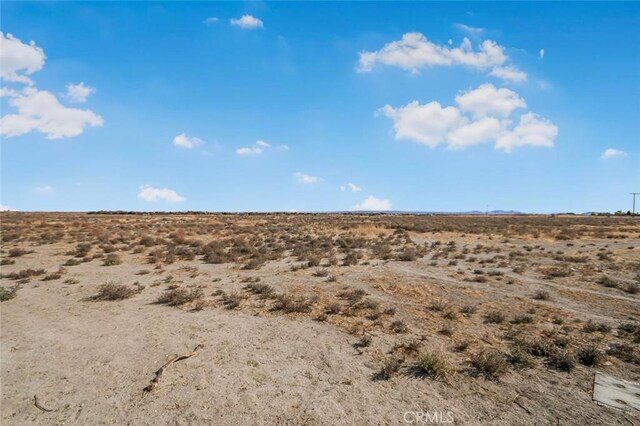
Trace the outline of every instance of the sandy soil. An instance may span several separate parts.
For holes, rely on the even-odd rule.
[[[637,279],[632,263],[638,261],[640,226],[637,222],[624,222],[629,237],[617,240],[584,236],[574,247],[553,239],[510,238],[508,244],[488,233],[409,233],[416,244],[455,241],[458,247],[480,244],[521,247],[541,244],[551,253],[561,249],[591,256],[589,262],[572,264],[572,276],[548,280],[539,271],[554,263],[549,257],[528,255],[520,261],[529,265],[523,272],[513,273],[514,262],[500,268],[493,264],[481,266],[504,272],[483,282],[472,281],[477,262],[432,259],[435,250],[413,261],[362,259],[357,266],[326,266],[335,279],[334,283],[313,275],[316,268],[291,269],[299,263],[289,252],[255,270],[245,270],[237,263],[209,264],[198,258],[156,266],[147,262],[148,251],[118,250],[122,264],[101,267],[101,257],[64,269],[61,278],[43,282],[39,275],[22,284],[15,298],[0,303],[1,424],[302,424],[306,425],[405,424],[420,412],[442,415],[445,423],[449,412],[455,424],[527,425],[534,424],[640,424],[640,413],[627,413],[595,405],[590,398],[594,371],[602,371],[627,380],[640,381],[640,366],[609,355],[596,368],[578,364],[569,372],[546,367],[541,359],[533,369],[512,368],[498,379],[486,380],[469,374],[469,354],[486,345],[508,353],[507,335],[515,330],[524,333],[556,332],[571,337],[570,352],[591,341],[605,349],[610,342],[630,341],[615,330],[619,324],[640,322],[640,295],[598,285],[595,279],[604,273],[628,284]],[[395,345],[418,340],[422,350],[448,353],[457,367],[446,382],[399,372],[388,380],[371,380]],[[56,271],[67,259],[79,240],[68,237],[45,245],[27,238],[2,242],[3,259],[11,248],[19,247],[35,251],[13,258],[16,263],[2,266],[2,286],[9,288],[16,282],[5,275],[29,268]],[[346,287],[364,289],[371,300],[396,310],[393,318],[373,321],[356,316],[336,315],[318,321],[323,309]],[[248,277],[272,286],[276,291],[314,295],[313,311],[287,314],[269,309],[269,302],[247,294],[243,287]],[[167,290],[166,277],[182,286],[201,287],[204,295],[202,305],[166,306],[155,302]],[[91,301],[105,282],[138,283],[145,288],[133,297],[117,301]],[[534,324],[487,324],[481,315],[492,309],[502,310],[510,317],[519,313],[536,312]],[[427,307],[437,299],[457,307],[472,304],[481,307],[477,314],[449,319]],[[160,378],[157,390],[149,394],[142,393],[157,369],[173,355],[190,352],[197,345],[204,345],[194,356],[171,365]],[[224,309],[215,291],[245,295],[238,309]],[[614,329],[609,333],[581,334],[586,320],[607,323]],[[617,257],[606,268],[591,258],[604,246]],[[70,230],[73,222],[84,221],[84,215],[59,216],[54,221]],[[4,234],[27,220],[17,215],[3,223]],[[391,320],[402,320],[408,327],[406,334],[389,331]],[[452,349],[460,340],[469,340],[471,349],[461,355]],[[531,295],[542,288],[551,294],[550,300],[533,300]],[[360,233],[376,236],[381,227],[363,227]],[[367,347],[354,346],[365,334],[373,338]],[[255,226],[255,220],[242,218],[242,226]],[[34,406],[34,394],[42,407],[52,410],[46,412]],[[441,334],[445,324],[453,328],[451,335]],[[554,325],[553,317],[564,317],[563,325]]]

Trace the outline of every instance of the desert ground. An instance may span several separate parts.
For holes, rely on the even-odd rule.
[[[245,424],[364,425],[425,424],[421,413],[437,414],[439,422],[470,425],[640,425],[640,413],[601,406],[592,401],[593,374],[601,372],[629,381],[640,381],[640,219],[631,217],[559,216],[460,216],[329,214],[143,214],[29,213],[1,212],[1,424]]]

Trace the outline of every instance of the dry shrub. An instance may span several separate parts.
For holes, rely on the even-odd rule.
[[[7,288],[3,287],[5,286],[0,286],[0,302],[2,302],[10,300],[16,297],[18,289],[19,291],[20,286],[17,284]]]
[[[174,289],[165,291],[157,300],[156,303],[160,304],[164,304],[170,306],[178,306],[195,301],[203,296],[203,291],[199,288],[193,287],[188,290],[184,288],[174,288]]]
[[[372,380],[377,381],[384,381],[388,380],[395,374],[399,371],[403,364],[403,360],[394,357],[386,360],[378,371],[373,374]]]
[[[471,364],[475,370],[475,373],[481,375],[486,379],[496,379],[508,371],[508,365],[505,355],[498,351],[491,349],[485,349],[473,355],[470,360]]]
[[[486,313],[484,317],[485,319],[485,323],[501,323],[505,320],[506,316],[505,315],[502,311],[494,310]]]
[[[295,296],[291,294],[280,294],[276,296],[274,304],[271,309],[273,311],[281,311],[285,313],[306,313],[311,311],[312,306],[314,302],[312,299],[308,299],[302,296]]]
[[[604,357],[602,352],[598,350],[596,346],[591,345],[586,347],[580,348],[576,353],[576,357],[579,362],[584,365],[589,366],[597,366],[601,364]]]
[[[409,368],[409,374],[415,377],[424,378],[428,377],[433,379],[447,382],[455,370],[452,363],[450,362],[445,354],[441,352],[425,352],[419,356],[413,364]]]
[[[111,282],[107,282],[99,287],[99,290],[97,295],[91,297],[90,300],[97,301],[115,301],[127,299],[141,292],[141,287],[134,288],[126,285],[118,284]]]
[[[261,298],[268,298],[272,296],[275,292],[272,286],[267,284],[263,284],[258,282],[251,282],[246,285],[243,288],[247,291],[253,294],[257,295]]]
[[[110,253],[104,258],[103,265],[104,266],[111,266],[118,265],[122,263],[122,261],[118,255],[114,253]]]

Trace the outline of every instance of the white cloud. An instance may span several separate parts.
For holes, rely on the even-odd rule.
[[[236,150],[236,154],[238,155],[245,156],[256,156],[261,155],[263,151],[261,148],[257,147],[243,147]]]
[[[48,185],[42,185],[44,186],[39,186],[35,188],[35,191],[38,193],[44,194],[45,193],[49,193],[53,191],[54,189],[52,186]]]
[[[508,69],[504,67],[508,59],[503,47],[491,40],[485,40],[479,45],[477,51],[473,47],[471,41],[466,37],[458,47],[451,47],[437,44],[429,40],[421,33],[414,32],[404,34],[400,40],[387,43],[381,50],[370,52],[365,50],[359,54],[358,72],[367,72],[372,71],[376,64],[395,66],[416,73],[422,68],[426,68],[438,66],[464,66],[481,71],[494,70],[498,68],[505,68],[497,71],[495,75],[501,78],[522,78],[527,75],[511,65]]]
[[[620,150],[612,148],[607,148],[603,153],[601,157],[604,160],[616,157],[625,156],[627,155],[625,151]]]
[[[544,49],[540,49],[539,54],[540,59],[543,59],[545,54],[545,50]]]
[[[526,108],[526,102],[515,92],[505,88],[497,88],[491,84],[483,84],[475,89],[456,96],[455,100],[461,110],[470,113],[476,118],[488,116],[508,117],[515,109]]]
[[[390,200],[384,199],[379,199],[373,196],[369,196],[364,200],[360,203],[353,206],[353,210],[366,211],[387,211],[391,210],[392,206]]]
[[[42,69],[46,57],[42,49],[36,46],[34,41],[27,45],[11,35],[0,32],[0,75],[3,81],[26,85],[19,89],[4,87],[0,88],[0,97],[7,97],[9,106],[15,108],[17,113],[9,114],[0,117],[0,135],[6,138],[19,136],[34,131],[44,133],[48,139],[58,139],[76,136],[82,134],[86,126],[102,126],[104,121],[100,116],[89,110],[70,108],[62,105],[56,96],[48,91],[37,89],[28,75]],[[77,85],[69,85],[67,95],[74,101],[83,102],[89,94],[96,90],[81,83]]]
[[[352,183],[348,183],[347,185],[340,186],[340,190],[344,193],[347,189],[354,193],[361,192],[362,190],[362,188]]]
[[[501,79],[505,81],[518,83],[523,82],[527,80],[527,74],[523,72],[512,66],[507,66],[505,67],[497,67],[493,69],[490,73],[490,75]]]
[[[245,29],[250,29],[263,28],[263,21],[251,15],[246,14],[239,18],[234,18],[230,19],[230,24]]]
[[[182,202],[186,200],[186,198],[180,195],[175,191],[171,189],[163,188],[155,188],[149,185],[141,185],[139,188],[138,197],[143,200],[152,202],[159,201],[164,201],[172,203],[177,203]]]
[[[257,156],[263,154],[264,150],[270,147],[270,144],[262,140],[258,140],[253,146],[247,147],[242,147],[236,150],[236,154],[243,156]]]
[[[237,149],[236,152],[237,155],[246,156],[258,156],[265,152],[268,149],[273,148],[272,145],[262,140],[257,140],[254,145],[247,147],[242,147]],[[290,149],[287,145],[279,145],[274,147],[275,149],[283,151]]]
[[[449,148],[454,149],[463,149],[471,145],[489,142],[495,140],[502,130],[503,126],[500,120],[492,117],[483,117],[476,121],[461,126],[451,131],[447,136],[447,143]]]
[[[86,126],[102,126],[104,121],[100,116],[89,110],[65,107],[58,100],[55,95],[47,91],[42,91],[32,87],[26,87],[22,91],[9,94],[9,104],[17,109],[18,114],[8,114],[0,118],[0,134],[5,137],[14,137],[34,131],[38,131],[45,134],[48,139],[58,139],[76,136],[82,134]]]
[[[435,147],[444,140],[445,136],[451,131],[460,126],[464,121],[458,109],[454,107],[449,107],[443,108],[439,103],[434,101],[424,105],[420,105],[416,100],[403,107],[394,108],[389,105],[383,107],[378,111],[394,121],[395,139],[413,140],[431,147]]]
[[[219,18],[215,17],[209,17],[203,22],[207,25],[211,25],[215,24],[219,22]]]
[[[457,23],[453,25],[459,30],[467,33],[471,35],[479,35],[484,32],[484,29],[482,28],[469,26],[464,24],[458,23]]]
[[[44,51],[40,48],[32,41],[28,44],[23,43],[12,35],[0,32],[0,61],[1,67],[0,76],[4,81],[27,84],[33,84],[32,80],[27,76],[42,69],[46,58]]]
[[[0,204],[0,212],[2,212],[15,211],[15,210],[7,206]]]
[[[180,147],[190,149],[200,145],[204,144],[203,140],[196,137],[187,137],[186,133],[182,133],[174,137],[173,142],[174,145]]]
[[[305,174],[303,173],[297,172],[293,174],[293,175],[298,183],[303,184],[313,184],[320,183],[324,180],[322,178]]]
[[[536,114],[529,112],[522,115],[518,124],[513,130],[505,132],[497,138],[495,148],[504,150],[506,152],[511,152],[514,147],[523,146],[548,147],[553,147],[555,139],[558,133],[558,127],[549,121],[540,117]]]
[[[432,148],[442,143],[446,144],[448,148],[460,150],[472,145],[484,143],[495,142],[495,148],[510,152],[516,146],[527,146],[552,147],[558,132],[557,126],[531,112],[522,114],[517,125],[512,124],[512,116],[516,110],[526,108],[526,102],[517,93],[505,88],[498,89],[490,84],[484,84],[475,89],[459,94],[455,99],[457,107],[452,106],[444,107],[434,101],[422,105],[417,101],[395,108],[387,104],[376,112],[392,119],[396,139],[408,140],[426,145]]]
[[[84,103],[90,95],[96,92],[96,89],[90,86],[86,86],[83,81],[78,84],[74,84],[70,83],[67,86],[67,90],[66,97],[71,101],[77,103]]]

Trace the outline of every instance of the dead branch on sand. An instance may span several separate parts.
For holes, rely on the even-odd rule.
[[[149,393],[155,390],[162,375],[165,369],[175,362],[189,358],[196,354],[197,350],[204,346],[200,344],[194,348],[194,350],[186,354],[180,355],[175,355],[160,368],[156,371],[155,376],[150,383],[150,384],[143,389],[143,394]]]
[[[43,406],[39,403],[37,395],[34,395],[34,403],[35,407],[44,412],[50,412],[54,411],[53,409],[49,409]]]

